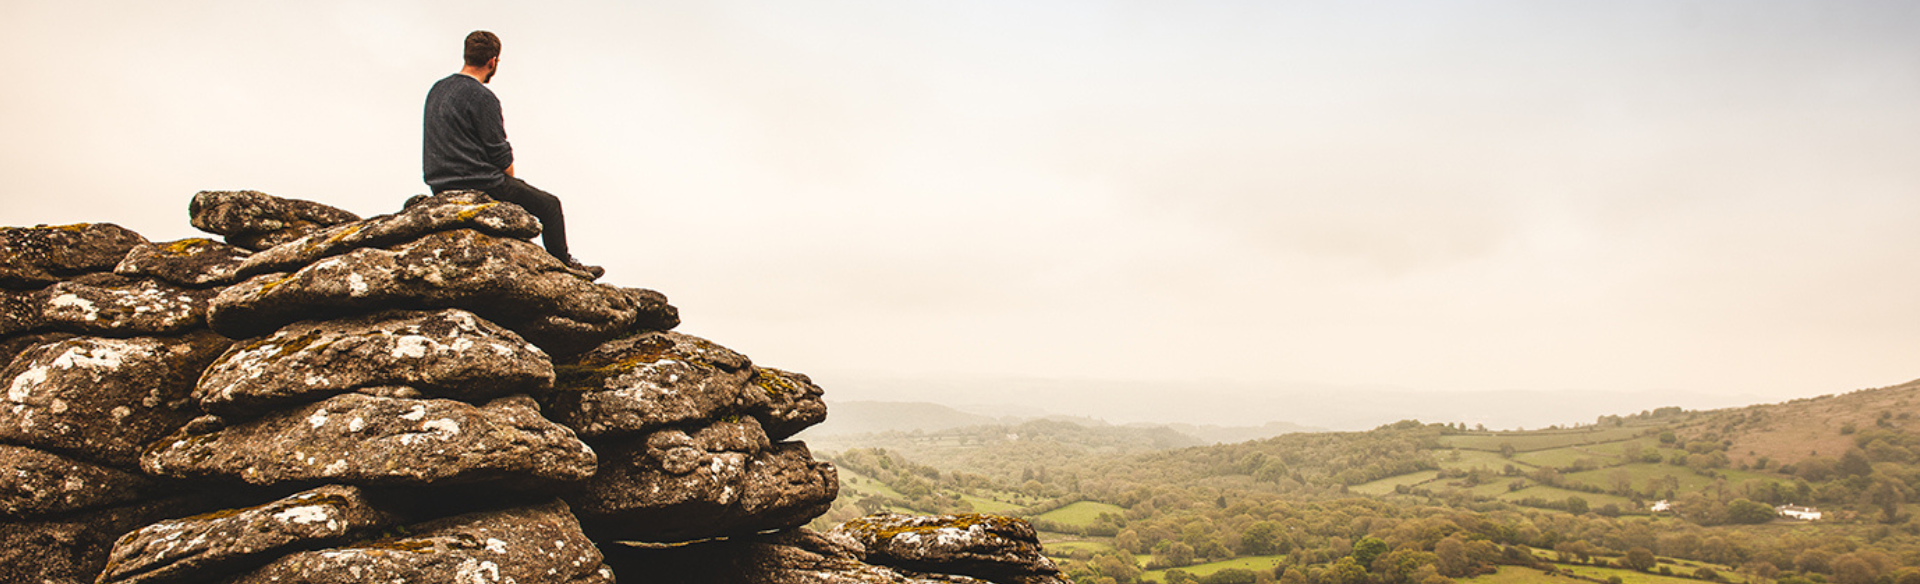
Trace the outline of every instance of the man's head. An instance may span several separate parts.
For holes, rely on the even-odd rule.
[[[501,49],[501,42],[495,34],[488,31],[478,30],[467,35],[464,42],[464,56],[465,71],[472,71],[484,83],[489,82],[498,68],[498,59]]]

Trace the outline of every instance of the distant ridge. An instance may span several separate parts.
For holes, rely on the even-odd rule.
[[[833,401],[827,421],[809,430],[809,436],[830,435],[847,435],[883,432],[911,432],[916,430],[928,432],[964,427],[1007,423],[1005,419],[964,412],[947,406],[925,402]]]
[[[1136,423],[1117,425],[1096,418],[1046,414],[989,416],[929,402],[847,401],[830,401],[832,412],[827,421],[808,430],[803,437],[846,436],[890,432],[913,432],[934,433],[952,429],[993,425],[1015,426],[1028,421],[1041,420],[1064,422],[1086,427],[1121,427],[1141,429],[1164,428],[1192,438],[1198,443],[1235,443],[1298,432],[1320,432],[1326,429],[1275,420],[1259,426],[1227,426],[1213,425]]]

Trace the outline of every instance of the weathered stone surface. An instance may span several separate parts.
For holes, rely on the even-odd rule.
[[[42,324],[41,308],[42,302],[37,292],[0,289],[0,336],[11,335],[40,328]]]
[[[126,503],[140,499],[157,491],[154,482],[147,478],[120,470],[79,461],[41,450],[12,446],[0,446],[0,516],[0,518],[20,519],[44,516]]]
[[[46,331],[37,333],[13,336],[0,339],[0,368],[11,363],[16,356],[36,346],[54,343],[76,337],[71,333],[52,331]]]
[[[662,430],[634,443],[605,447],[600,472],[568,496],[587,529],[597,537],[641,541],[668,542],[795,527],[825,512],[838,491],[837,473],[831,464],[813,460],[803,443],[793,442],[769,446],[757,423],[748,416],[736,422],[718,422],[696,431]]]
[[[205,508],[203,497],[181,497],[71,514],[49,519],[20,522],[0,522],[0,584],[92,584],[105,565],[109,551],[115,539],[128,531],[166,517],[195,513]]]
[[[142,244],[133,248],[114,269],[114,273],[125,276],[157,278],[180,286],[198,288],[230,284],[241,280],[238,270],[241,263],[249,254],[245,249],[204,238],[193,238],[169,242]]]
[[[204,325],[208,301],[213,297],[214,291],[181,288],[157,280],[145,279],[136,280],[113,274],[102,273],[88,275],[57,283],[37,293],[42,302],[41,326],[78,333],[121,336],[175,334]]]
[[[250,249],[258,250],[288,236],[289,232],[303,235],[321,227],[358,220],[358,216],[346,211],[312,201],[282,198],[255,191],[202,191],[194,196],[189,206],[190,222],[194,227],[209,233],[227,236],[229,243]]]
[[[749,384],[765,396],[764,404],[752,410],[752,415],[759,420],[771,440],[783,440],[807,428],[825,421],[828,413],[823,397],[823,391],[804,374],[766,367],[755,367]]]
[[[445,309],[438,311],[388,311],[332,321],[305,321],[292,324],[265,338],[239,342],[205,371],[194,394],[205,411],[222,414],[252,414],[299,401],[308,401],[365,387],[404,386],[419,391],[421,395],[480,401],[500,395],[546,389],[553,383],[553,367],[545,353],[511,332],[463,310]]]
[[[1036,584],[1044,582],[1066,582],[1057,567],[1042,554],[1036,531],[1026,521],[1015,518],[979,514],[924,516],[876,514],[846,522],[830,531],[828,535],[843,535],[858,543],[865,562],[899,567],[911,570],[967,575],[1007,584]]]
[[[62,279],[83,274],[111,270],[134,246],[146,242],[145,238],[134,232],[110,223],[90,223],[60,226],[0,227],[0,287],[19,289],[39,288]]]
[[[602,562],[601,552],[584,536],[564,503],[556,501],[538,506],[470,514],[409,526],[406,536],[378,540],[354,546],[295,553],[228,582],[232,584],[350,584],[373,582],[509,584],[613,584],[613,574]]]
[[[603,548],[607,563],[623,581],[653,584],[982,584],[986,581],[963,576],[911,572],[859,562],[856,545],[842,538],[830,537],[804,528],[772,534],[747,536],[683,545],[634,545],[614,544]]]
[[[573,363],[558,368],[561,376],[547,400],[551,417],[589,438],[649,432],[671,425],[701,422],[744,412],[748,406],[765,404],[765,393],[747,385],[752,369],[747,357],[704,339],[674,332],[650,332],[610,341],[578,357]]]
[[[157,522],[120,537],[110,552],[108,563],[98,583],[152,584],[183,581],[202,582],[261,566],[287,553],[342,543],[355,536],[396,523],[393,515],[375,508],[358,487],[329,485],[256,506]]]
[[[390,308],[425,309],[452,307],[466,309],[513,330],[558,358],[579,353],[627,331],[638,329],[665,330],[678,324],[677,312],[656,292],[598,285],[571,271],[538,246],[523,240],[495,237],[466,229],[434,233],[387,250],[366,248],[322,260],[292,273],[264,274],[224,289],[209,308],[209,325],[234,339],[261,336],[294,321]]]
[[[248,258],[240,270],[248,276],[264,273],[292,271],[325,258],[362,248],[390,246],[417,239],[430,233],[460,229],[470,229],[498,237],[525,239],[540,234],[539,220],[517,205],[499,203],[477,191],[448,191],[428,198],[407,207],[400,212],[337,225],[317,231],[298,240],[263,251]]]
[[[496,399],[481,407],[446,399],[404,399],[349,393],[295,409],[285,410],[227,427],[184,429],[156,443],[142,459],[142,468],[151,474],[183,478],[218,477],[243,480],[256,485],[321,482],[369,485],[423,485],[497,480],[527,484],[584,479],[595,472],[596,455],[568,429],[541,418],[536,402],[522,394]]]
[[[125,339],[78,337],[29,349],[17,356],[0,376],[6,387],[5,401],[0,401],[0,442],[27,446],[124,467],[135,463],[143,446],[183,425],[197,414],[188,399],[198,374],[229,345],[229,340],[203,330],[177,337],[142,337]]]

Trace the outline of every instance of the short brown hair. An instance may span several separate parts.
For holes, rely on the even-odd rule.
[[[484,66],[491,60],[499,55],[501,50],[501,42],[495,34],[485,30],[476,30],[466,36],[464,44],[464,61],[466,65],[477,67]]]

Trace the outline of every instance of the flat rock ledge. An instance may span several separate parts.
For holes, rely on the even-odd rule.
[[[112,270],[134,247],[147,242],[145,238],[132,231],[110,223],[85,223],[59,226],[40,225],[33,227],[0,227],[0,287],[15,289],[35,289],[78,275]]]
[[[193,395],[205,411],[225,415],[247,415],[369,387],[406,385],[422,395],[476,402],[511,393],[525,393],[548,389],[554,381],[553,365],[545,353],[516,334],[462,309],[444,309],[437,311],[387,311],[331,321],[303,321],[289,325],[270,336],[238,342],[211,365],[201,377]]]
[[[7,394],[0,401],[0,442],[52,451],[83,460],[125,467],[135,466],[142,447],[188,423],[196,414],[189,397],[198,374],[230,344],[228,340],[204,330],[177,337],[138,337],[129,339],[80,337],[35,346],[20,353],[0,375]]]
[[[303,407],[281,411],[225,428],[209,429],[189,427],[155,443],[142,458],[142,469],[151,474],[180,478],[225,478],[263,485],[335,482],[360,485],[424,485],[501,481],[508,484],[534,486],[585,479],[595,473],[597,455],[568,430],[541,417],[536,402],[524,395],[505,396],[478,407],[454,400],[391,398],[349,392]]]
[[[859,545],[839,536],[830,536],[805,528],[795,530],[678,545],[616,544],[603,547],[607,562],[620,574],[644,574],[647,584],[987,584],[987,581],[961,575],[917,572],[861,562]]]
[[[584,535],[564,502],[554,501],[543,505],[463,515],[406,527],[408,535],[375,540],[363,544],[295,553],[282,557],[261,568],[230,580],[225,584],[356,584],[372,582],[508,584],[613,584],[613,571],[602,563],[601,552]]]
[[[13,520],[52,515],[133,502],[164,491],[153,480],[134,473],[75,460],[45,451],[15,446],[0,446],[0,480],[0,520]]]
[[[235,339],[262,336],[298,320],[333,318],[385,309],[463,308],[508,328],[555,356],[572,356],[635,329],[667,330],[679,324],[677,311],[657,292],[598,285],[569,269],[537,245],[517,239],[497,237],[466,229],[433,233],[388,249],[362,248],[308,265],[295,272],[263,274],[222,290],[209,307],[208,322],[213,329]]]
[[[470,229],[498,237],[525,239],[538,235],[542,229],[539,221],[519,206],[498,202],[477,191],[450,191],[415,202],[398,213],[338,224],[250,256],[243,263],[239,271],[245,276],[294,270],[325,258],[362,248],[391,246],[417,239],[431,233],[459,229]]]
[[[76,333],[109,336],[124,336],[176,334],[203,327],[208,304],[214,294],[211,290],[182,288],[159,280],[130,278],[108,273],[87,275],[54,284],[34,295],[41,307],[36,326]]]
[[[972,576],[1003,584],[1066,583],[1064,577],[1053,563],[1042,554],[1037,534],[1030,524],[1021,519],[981,514],[918,516],[894,514],[877,514],[845,522],[828,533],[858,543],[866,562],[915,570],[935,570]]]
[[[325,227],[360,219],[355,214],[313,201],[277,197],[256,191],[202,191],[194,196],[189,205],[190,224],[203,231],[224,236],[230,244],[257,251],[296,239]]]
[[[827,408],[823,398],[824,391],[805,374],[766,367],[755,367],[749,384],[765,396],[763,405],[753,412],[770,439],[775,441],[784,440],[811,426],[824,422],[827,416]]]
[[[752,365],[747,357],[705,339],[674,332],[650,332],[609,341],[558,368],[559,378],[547,405],[554,420],[572,427],[584,437],[595,438],[645,433],[671,425],[696,423],[745,412],[748,406],[765,403],[764,391],[748,391]]]
[[[155,584],[179,582],[204,582],[260,566],[287,553],[345,542],[349,538],[394,524],[395,517],[372,506],[359,488],[329,484],[262,505],[158,522],[128,533],[115,543],[98,584]]]
[[[112,271],[117,274],[132,277],[147,277],[159,279],[182,287],[203,288],[232,284],[242,279],[239,273],[240,266],[250,252],[242,248],[204,238],[190,238],[170,242],[146,243],[134,247]]]
[[[744,416],[736,422],[721,421],[692,432],[672,429],[655,432],[641,441],[602,447],[604,455],[600,471],[567,495],[586,529],[598,538],[653,542],[676,542],[797,527],[825,512],[839,491],[837,471],[830,463],[814,460],[804,444],[797,442],[769,444],[754,418]]]

